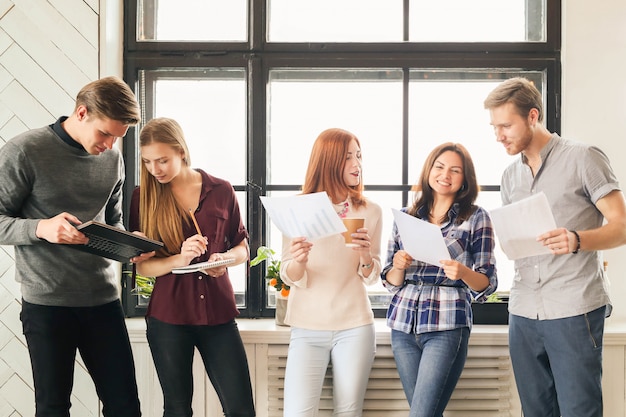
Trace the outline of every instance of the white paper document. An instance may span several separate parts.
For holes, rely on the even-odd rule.
[[[214,268],[220,266],[224,266],[232,264],[235,262],[235,259],[222,259],[224,260],[213,261],[209,262],[209,261],[199,263],[191,264],[187,266],[175,268],[172,271],[173,274],[183,274],[185,273],[201,271],[201,270]]]
[[[405,251],[412,257],[417,260],[437,266],[441,266],[440,260],[447,260],[451,259],[440,228],[436,225],[422,220],[396,209],[392,209],[394,217]]]
[[[532,196],[511,204],[491,210],[490,214],[501,248],[510,260],[514,260],[531,256],[550,254],[551,250],[535,240],[538,236],[557,227],[545,193],[541,192]]]
[[[310,241],[335,234],[344,233],[347,229],[333,208],[326,192],[318,193],[307,194],[285,197],[260,197],[262,203],[276,227],[286,236],[290,238],[299,237],[305,237]]]

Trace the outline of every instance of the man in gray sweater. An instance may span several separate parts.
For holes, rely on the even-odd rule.
[[[0,244],[15,246],[16,280],[21,283],[22,301],[21,319],[30,355],[34,382],[37,417],[69,416],[75,357],[78,350],[94,382],[106,417],[141,416],[133,359],[120,301],[116,273],[119,264],[101,257],[72,249],[68,245],[86,243],[88,239],[73,226],[92,219],[122,229],[122,187],[124,179],[124,164],[121,153],[114,145],[118,138],[125,136],[129,127],[140,122],[139,105],[129,86],[116,77],[107,77],[87,84],[78,94],[74,111],[69,117],[61,117],[54,124],[25,132],[12,139],[0,148]],[[151,255],[147,254],[134,259],[139,262]]]

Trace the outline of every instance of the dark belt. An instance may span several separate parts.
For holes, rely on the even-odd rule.
[[[427,286],[434,286],[449,287],[462,288],[461,286],[455,285],[439,284],[423,282],[424,281],[410,280],[405,280],[406,285]]]

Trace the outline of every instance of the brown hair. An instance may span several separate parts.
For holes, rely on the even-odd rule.
[[[156,256],[168,256],[179,253],[181,245],[184,240],[183,226],[180,221],[189,222],[189,214],[177,204],[169,184],[161,184],[149,173],[145,165],[141,162],[140,177],[140,202],[139,206],[140,220],[140,229],[150,238],[163,241],[165,246]],[[146,123],[139,134],[139,142],[140,148],[154,143],[161,143],[171,147],[182,155],[184,164],[190,167],[190,158],[188,149],[181,126],[175,120],[168,118],[155,118]]]
[[[532,82],[525,78],[519,77],[515,77],[506,80],[497,86],[487,97],[484,102],[484,109],[492,109],[508,103],[512,103],[516,107],[518,114],[524,118],[528,117],[530,110],[534,108],[538,110],[538,122],[542,122],[544,117],[543,112],[543,103],[541,94]]]
[[[367,205],[363,193],[363,177],[357,186],[350,186],[344,182],[343,173],[350,142],[355,139],[360,149],[360,142],[355,135],[345,130],[337,128],[332,128],[321,132],[315,141],[310,157],[304,183],[302,187],[303,194],[326,191],[333,201],[341,201],[347,194],[355,208]]]
[[[470,155],[465,147],[457,143],[447,142],[436,147],[428,156],[423,166],[419,181],[416,185],[416,191],[419,191],[412,205],[408,208],[408,213],[415,216],[421,207],[425,207],[428,213],[432,210],[434,201],[433,191],[429,184],[429,178],[430,172],[439,156],[448,151],[454,152],[460,156],[463,166],[463,170],[464,180],[463,185],[456,194],[454,202],[459,204],[459,215],[457,219],[457,224],[461,223],[469,218],[476,208],[474,203],[478,195],[479,187],[476,177],[474,165]]]
[[[75,110],[81,105],[86,107],[90,116],[98,118],[106,118],[120,122],[129,125],[135,125],[140,122],[141,118],[140,108],[135,96],[129,86],[117,77],[112,76],[99,79],[88,84],[83,87],[78,94],[76,100]]]

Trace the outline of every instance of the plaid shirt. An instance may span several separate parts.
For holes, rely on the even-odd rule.
[[[449,220],[442,225],[441,231],[452,259],[457,261],[488,277],[489,283],[488,287],[479,293],[472,290],[461,280],[451,280],[446,277],[442,268],[415,260],[407,269],[403,286],[394,286],[386,281],[386,274],[393,267],[393,254],[404,248],[395,223],[388,246],[387,264],[381,274],[383,284],[393,295],[387,314],[387,324],[391,329],[417,334],[472,326],[472,318],[471,301],[484,302],[487,296],[496,290],[497,284],[494,250],[495,244],[492,223],[487,211],[478,206],[469,219],[459,224],[455,224],[455,220],[458,216],[458,204],[454,204],[448,212]],[[418,212],[418,218],[428,218],[423,207]]]

